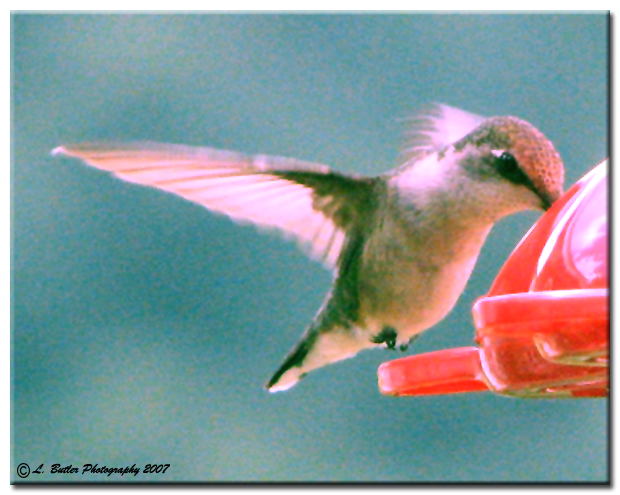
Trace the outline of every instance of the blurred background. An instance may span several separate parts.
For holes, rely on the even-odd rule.
[[[314,372],[287,393],[269,394],[262,388],[319,308],[330,285],[331,274],[276,235],[263,235],[175,196],[122,182],[70,159],[49,156],[55,146],[82,141],[146,139],[293,157],[327,164],[339,170],[376,174],[398,165],[408,118],[430,102],[442,102],[482,115],[514,115],[529,121],[551,139],[565,161],[567,188],[608,155],[608,17],[603,14],[534,15],[16,15],[12,16],[12,480],[18,463],[43,464],[45,473],[27,481],[507,481],[603,481],[608,479],[608,401],[516,400],[487,393],[396,399],[378,394],[376,367],[402,355],[383,350],[365,351],[353,359]],[[473,345],[472,302],[486,292],[505,259],[540,214],[530,211],[501,221],[492,231],[467,288],[450,315],[416,342],[406,354]],[[170,463],[166,474],[129,476],[50,475],[53,463],[80,467],[87,463],[110,467]]]

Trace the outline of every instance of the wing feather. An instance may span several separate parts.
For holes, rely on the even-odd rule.
[[[109,172],[126,181],[158,188],[178,195],[218,212],[226,214],[236,221],[244,223],[250,222],[260,227],[278,229],[287,237],[293,237],[310,256],[333,268],[337,265],[344,240],[351,225],[358,219],[372,188],[372,179],[356,178],[332,172],[327,166],[287,158],[258,155],[254,156],[217,149],[143,142],[129,144],[83,144],[58,148],[53,152],[78,158],[90,165]]]
[[[429,106],[425,111],[411,119],[407,145],[404,151],[404,157],[407,161],[420,158],[428,152],[439,151],[468,134],[484,121],[485,117],[443,104],[437,104]]]

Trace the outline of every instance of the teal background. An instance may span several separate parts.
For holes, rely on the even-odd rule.
[[[18,15],[12,16],[12,481],[19,463],[44,464],[45,473],[27,481],[270,481],[608,481],[608,401],[528,401],[499,397],[490,393],[395,399],[378,394],[376,367],[401,355],[378,349],[313,373],[287,393],[269,394],[262,387],[319,308],[332,276],[289,243],[234,223],[174,196],[124,183],[70,159],[50,157],[51,148],[79,141],[148,139],[294,157],[328,164],[339,170],[378,174],[398,164],[407,118],[430,102],[439,101],[484,115],[515,115],[531,122],[551,139],[565,161],[567,187],[608,155],[608,18],[605,14],[519,15]],[[471,304],[485,294],[506,257],[539,215],[530,211],[501,221],[493,230],[463,296],[448,317],[420,339],[407,354],[472,345]],[[87,463],[119,467],[170,462],[166,475],[111,476],[49,475],[52,463],[77,466]]]

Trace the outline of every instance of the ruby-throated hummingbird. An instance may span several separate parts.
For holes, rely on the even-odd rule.
[[[381,345],[404,350],[411,340],[446,316],[464,289],[484,241],[494,223],[505,216],[525,209],[547,209],[562,194],[563,163],[550,141],[532,125],[514,117],[484,118],[441,104],[431,112],[415,121],[416,140],[404,165],[376,177],[362,177],[335,172],[325,166],[287,158],[248,155],[215,149],[143,142],[128,144],[82,144],[60,147],[53,151],[82,159],[88,164],[113,173],[121,179],[170,191],[237,220],[279,230],[298,241],[314,257],[334,270],[333,284],[319,312],[267,385],[270,391],[286,390],[311,370],[352,356],[364,349]]]

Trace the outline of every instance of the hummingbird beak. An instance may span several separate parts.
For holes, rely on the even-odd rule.
[[[552,201],[547,198],[543,197],[542,198],[542,207],[545,211],[549,210],[549,209],[552,205],[553,204]]]
[[[561,192],[559,193],[554,193],[550,191],[545,188],[538,188],[528,177],[523,185],[528,189],[537,195],[540,200],[540,206],[544,211],[548,211],[553,204],[561,196]]]
[[[552,194],[548,191],[536,191],[541,200],[541,207],[546,211],[550,209],[553,204],[558,200],[561,194]]]

